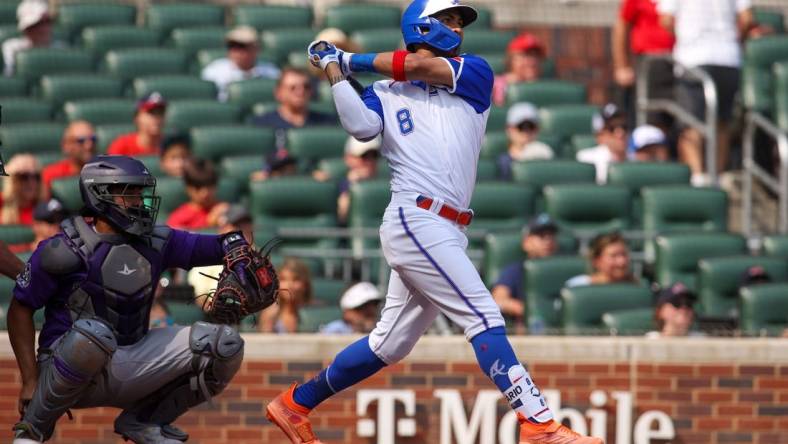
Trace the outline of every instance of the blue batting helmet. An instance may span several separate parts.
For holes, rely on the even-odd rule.
[[[455,10],[461,15],[464,27],[476,20],[478,13],[473,7],[459,4],[459,0],[414,0],[404,11],[401,23],[401,28],[405,44],[408,49],[414,44],[423,43],[441,51],[448,52],[455,50],[461,43],[461,38],[449,28],[431,16],[439,12],[451,9]]]

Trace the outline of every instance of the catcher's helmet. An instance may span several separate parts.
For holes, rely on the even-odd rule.
[[[409,50],[412,44],[423,43],[442,51],[449,52],[457,48],[461,43],[461,38],[453,31],[431,16],[439,12],[450,9],[454,9],[463,17],[463,26],[467,26],[476,20],[478,14],[474,7],[459,4],[459,0],[414,0],[404,11],[401,23],[401,28],[405,44]]]
[[[125,156],[100,155],[95,157],[81,169],[79,186],[84,205],[93,213],[106,219],[116,228],[126,233],[139,236],[149,234],[153,229],[161,198],[154,196],[156,181],[141,161]]]

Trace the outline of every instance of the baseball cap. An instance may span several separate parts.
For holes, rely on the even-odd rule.
[[[346,142],[344,151],[346,155],[357,156],[359,157],[370,151],[378,151],[381,144],[381,138],[379,135],[371,140],[364,142],[358,140],[350,136]]]
[[[665,304],[670,303],[676,307],[685,306],[692,307],[696,299],[696,296],[687,286],[680,282],[676,282],[670,286],[663,288],[658,292],[656,306],[658,308]]]
[[[167,107],[167,103],[163,96],[159,92],[155,91],[148,94],[142,98],[137,102],[137,112],[142,111],[149,112],[155,109],[164,109]]]
[[[651,145],[666,144],[667,140],[663,131],[656,127],[651,125],[641,125],[634,130],[630,139],[630,143],[629,147],[631,151],[636,151]]]
[[[517,126],[526,121],[532,122],[538,125],[539,121],[538,109],[530,103],[526,102],[521,102],[510,107],[507,113],[506,122],[508,126]]]
[[[511,40],[507,47],[507,53],[518,53],[535,52],[544,57],[545,51],[544,47],[537,37],[529,33],[525,32],[520,34]]]
[[[754,265],[749,267],[743,274],[740,281],[740,286],[746,286],[755,284],[766,283],[772,282],[772,278],[768,273],[763,266],[759,265]]]
[[[38,0],[24,0],[18,5],[17,10],[18,30],[23,31],[44,20],[49,18],[48,4],[44,1]]]
[[[258,32],[253,27],[244,25],[236,27],[227,32],[225,36],[225,41],[229,43],[236,43],[244,45],[253,45],[258,43]]]
[[[269,173],[277,171],[287,166],[292,165],[297,163],[297,159],[291,155],[287,149],[283,148],[280,148],[275,151],[270,153],[266,156],[266,169]]]
[[[54,198],[45,202],[41,202],[34,207],[33,214],[33,219],[37,221],[45,222],[53,224],[58,224],[66,218],[67,214],[61,202]]]
[[[558,227],[555,223],[553,219],[546,213],[541,213],[530,221],[528,225],[526,234],[544,234],[550,232],[554,233],[558,231]]]
[[[594,132],[601,132],[609,122],[615,119],[624,118],[625,116],[624,112],[614,103],[606,103],[592,118],[592,125]]]
[[[382,296],[376,286],[368,282],[360,282],[347,289],[343,294],[340,301],[340,306],[342,310],[348,310],[357,308],[371,301],[378,301],[382,299]]]

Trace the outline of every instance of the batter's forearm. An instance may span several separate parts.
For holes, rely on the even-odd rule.
[[[438,85],[453,86],[454,79],[452,70],[447,62],[441,58],[429,57],[425,57],[414,53],[410,53],[405,57],[404,68],[405,75],[408,80],[416,80],[423,81],[429,84]],[[374,59],[373,65],[376,71],[385,76],[393,78],[394,73],[393,58],[394,52],[386,52],[382,53],[378,53]]]
[[[12,299],[8,312],[7,318],[9,338],[20,370],[23,383],[28,383],[36,381],[38,376],[35,349],[35,328],[33,318],[33,310],[20,303],[16,299]]]

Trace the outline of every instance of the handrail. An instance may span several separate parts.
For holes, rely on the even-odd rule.
[[[788,132],[782,130],[769,119],[757,111],[749,111],[746,116],[746,123],[743,140],[743,191],[742,224],[743,232],[748,236],[753,235],[752,219],[753,215],[753,178],[757,179],[768,189],[778,195],[778,206],[779,216],[778,231],[783,234],[788,233]],[[757,164],[754,158],[756,130],[757,128],[776,140],[780,162],[777,178]]]
[[[695,129],[704,134],[705,142],[705,156],[706,172],[713,184],[718,184],[717,159],[717,126],[718,102],[716,90],[713,80],[710,75],[701,69],[680,64],[669,55],[652,55],[644,57],[638,69],[636,84],[637,106],[637,124],[642,125],[646,123],[646,112],[651,111],[661,111],[669,114],[679,121]],[[677,78],[687,78],[701,82],[703,88],[706,107],[705,119],[702,121],[683,108],[674,100],[648,98],[648,92],[650,65],[657,61],[669,62],[674,65]]]

